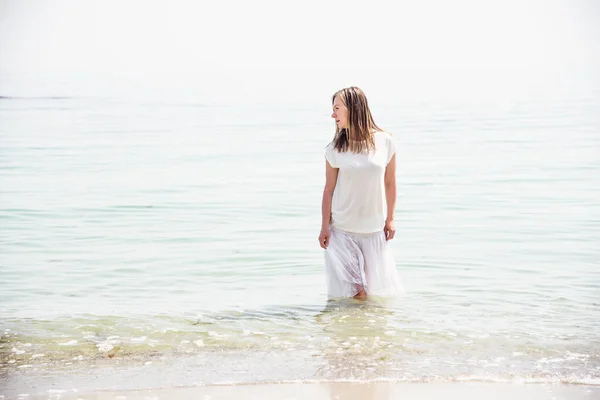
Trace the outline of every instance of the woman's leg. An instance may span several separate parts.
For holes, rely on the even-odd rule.
[[[358,243],[364,258],[364,266],[366,279],[369,290],[369,295],[390,296],[395,296],[403,293],[403,289],[399,275],[397,271],[393,253],[389,242],[385,239],[385,233],[383,231],[361,236]]]
[[[364,259],[356,240],[352,235],[332,229],[329,245],[325,252],[325,263],[328,297],[333,298],[365,296],[367,290],[364,269]]]
[[[367,298],[367,294],[365,290],[361,286],[359,293],[352,297],[355,299],[360,300],[364,300]]]

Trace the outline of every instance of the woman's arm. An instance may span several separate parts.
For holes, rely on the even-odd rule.
[[[338,169],[331,166],[326,159],[326,180],[322,198],[322,221],[321,232],[319,238],[320,245],[324,248],[328,246],[330,234],[329,227],[331,216],[331,211],[332,199],[337,180]]]
[[[387,165],[384,177],[385,192],[387,207],[387,213],[384,230],[385,231],[387,240],[393,239],[395,232],[395,221],[394,223],[396,200],[396,154],[394,154]]]

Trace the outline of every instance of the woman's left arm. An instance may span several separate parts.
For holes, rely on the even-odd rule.
[[[385,192],[387,207],[387,214],[384,229],[386,240],[392,240],[395,234],[395,224],[394,219],[396,200],[396,154],[394,154],[390,160],[386,167],[384,178]]]

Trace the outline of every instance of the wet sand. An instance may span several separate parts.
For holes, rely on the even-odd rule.
[[[301,399],[324,400],[389,400],[393,399],[412,400],[444,399],[448,398],[498,400],[502,399],[521,400],[588,400],[600,398],[600,386],[573,385],[480,383],[353,383],[334,382],[330,383],[305,383],[226,385],[144,390],[116,391],[96,391],[87,393],[73,392],[51,391],[44,395],[27,396],[31,399],[47,399],[58,398],[66,400],[86,399],[103,400],[146,400],[151,399],[190,400],[194,399],[213,400],[257,399],[266,400],[284,399],[288,400]]]

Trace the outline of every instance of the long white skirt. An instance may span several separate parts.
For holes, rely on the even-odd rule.
[[[405,293],[396,267],[392,249],[383,231],[374,233],[364,234],[351,233],[338,230],[332,228],[329,244],[325,252],[325,262],[327,293],[329,299],[353,297],[363,288],[368,296],[395,297]]]

